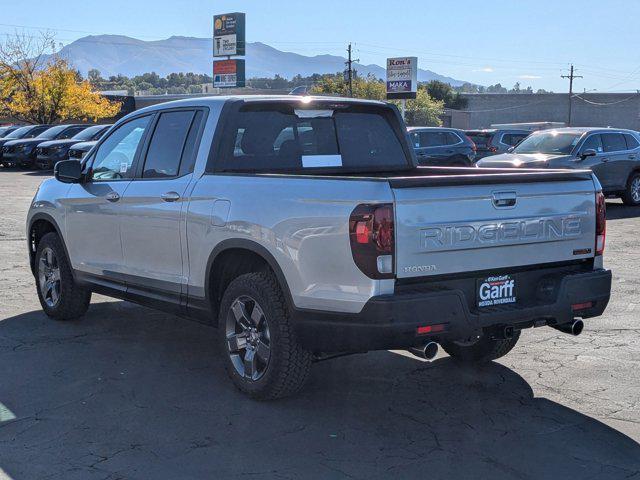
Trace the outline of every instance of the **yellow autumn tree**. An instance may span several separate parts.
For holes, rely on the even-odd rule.
[[[91,121],[115,116],[120,110],[122,104],[109,100],[93,90],[91,84],[82,78],[66,61],[54,53],[55,47],[51,36],[47,33],[36,39],[32,36],[16,34],[0,44],[0,114],[29,123],[55,123],[69,119]],[[47,55],[49,48],[53,53]]]

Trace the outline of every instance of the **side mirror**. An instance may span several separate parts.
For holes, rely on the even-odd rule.
[[[54,167],[54,177],[59,181],[65,183],[79,183],[82,177],[82,165],[80,161],[76,160],[64,160],[56,163]]]
[[[581,160],[583,160],[588,157],[594,156],[598,155],[597,154],[596,150],[592,149],[585,149],[579,156]]]
[[[508,148],[507,151],[508,153],[512,153],[514,151],[515,147],[516,146],[512,146]]]

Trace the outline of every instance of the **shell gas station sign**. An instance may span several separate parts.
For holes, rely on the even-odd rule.
[[[227,57],[227,60],[213,60],[213,86],[219,88],[245,87],[245,59],[232,59],[231,56],[244,56],[246,51],[245,46],[245,14],[236,12],[227,14],[215,15],[213,18],[213,57]]]

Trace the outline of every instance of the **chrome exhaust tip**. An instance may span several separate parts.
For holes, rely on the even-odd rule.
[[[574,321],[559,325],[552,325],[553,328],[564,333],[570,334],[574,336],[577,336],[581,334],[584,328],[584,322],[580,319],[575,319]]]
[[[424,359],[428,361],[432,361],[437,355],[439,346],[436,342],[431,341],[419,347],[412,347],[408,349],[409,352],[418,357]]]

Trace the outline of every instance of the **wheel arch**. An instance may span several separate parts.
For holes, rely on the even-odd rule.
[[[263,246],[254,241],[245,239],[228,239],[218,243],[209,256],[206,269],[205,286],[205,292],[207,303],[210,307],[213,314],[213,323],[217,323],[219,304],[225,289],[232,280],[242,274],[267,269],[274,274],[284,295],[287,306],[291,309],[294,305],[288,283],[282,269],[273,255]]]
[[[56,233],[60,239],[63,246],[66,257],[70,260],[69,253],[60,228],[55,219],[51,215],[41,212],[36,214],[30,219],[27,231],[27,239],[29,255],[29,261],[31,270],[35,275],[35,255],[39,243],[42,237],[48,233]]]

